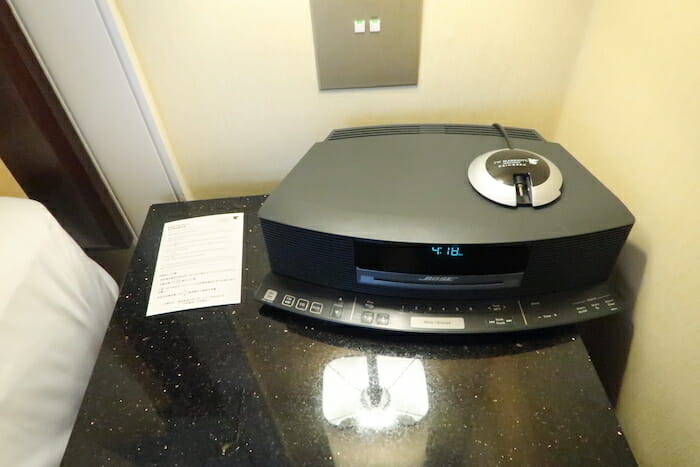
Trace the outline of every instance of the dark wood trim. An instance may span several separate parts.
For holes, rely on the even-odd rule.
[[[0,80],[0,156],[19,184],[29,197],[43,202],[82,246],[90,248],[125,248],[133,243],[133,235],[44,73],[7,3],[0,0],[0,74],[5,75]],[[65,51],[72,54],[78,51]]]

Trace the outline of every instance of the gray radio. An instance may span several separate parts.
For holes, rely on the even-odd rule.
[[[265,202],[259,213],[273,275],[258,290],[257,297],[270,305],[315,317],[348,324],[407,331],[434,332],[482,332],[549,326],[620,311],[619,300],[605,283],[635,220],[625,206],[561,146],[544,140],[535,130],[494,126],[463,125],[410,125],[352,128],[333,131],[325,141],[315,144]],[[544,303],[537,298],[553,295],[558,306],[565,302],[567,292],[574,302],[594,298],[604,306],[606,298],[615,305],[592,308],[580,314],[572,304],[573,315],[548,309],[548,321],[532,326],[522,303]],[[372,302],[374,307],[338,317],[331,312],[339,296],[345,310],[349,299]],[[422,324],[426,314],[432,319],[462,318],[440,327],[411,326],[411,322]],[[512,308],[512,316],[497,320],[501,325],[487,326],[500,311]],[[383,303],[382,319],[367,322],[379,302]],[[294,305],[284,304],[284,296],[295,297]]]

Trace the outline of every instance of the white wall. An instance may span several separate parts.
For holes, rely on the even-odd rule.
[[[496,6],[492,0],[461,1],[424,0],[421,63],[418,87],[318,92],[309,8],[308,1],[284,0],[254,2],[243,0],[117,0],[117,4],[186,181],[195,196],[200,198],[265,192],[272,189],[314,142],[324,138],[332,128],[379,123],[437,122],[502,123],[536,128],[548,137],[552,137],[588,17],[592,0],[504,0]]]
[[[700,417],[700,343],[700,294],[700,221],[698,168],[700,161],[700,35],[700,4],[697,0],[651,1],[602,0],[595,4],[587,37],[556,135],[557,140],[569,149],[626,203],[638,219],[630,237],[631,246],[621,255],[621,265],[626,277],[633,279],[637,300],[633,316],[634,332],[617,408],[617,414],[638,460],[644,465],[663,466],[700,465],[700,433],[697,428]]]

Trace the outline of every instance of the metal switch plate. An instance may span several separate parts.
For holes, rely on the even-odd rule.
[[[417,85],[418,77],[422,13],[422,0],[310,0],[319,87],[321,90],[366,87],[409,85]],[[369,25],[364,33],[357,33],[355,26],[357,20],[364,20],[366,24],[380,25],[380,31],[370,32]]]

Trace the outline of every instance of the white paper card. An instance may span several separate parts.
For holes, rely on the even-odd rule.
[[[149,316],[189,309],[241,303],[241,290],[244,213],[229,213],[186,219],[165,223],[159,249],[150,297],[146,313]]]

